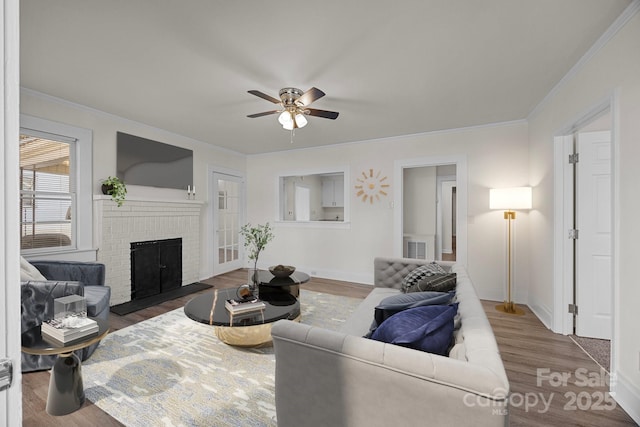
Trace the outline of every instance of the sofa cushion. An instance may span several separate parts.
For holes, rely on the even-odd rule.
[[[391,316],[404,310],[421,306],[449,304],[454,294],[446,292],[413,292],[405,294],[399,294],[387,297],[381,301],[379,305],[375,307],[374,318],[374,322],[378,325]]]
[[[436,305],[417,307],[403,311],[389,318],[380,325],[370,337],[375,340],[446,356],[452,341],[454,325],[453,319],[457,312],[458,303],[450,305]]]
[[[455,290],[457,282],[457,277],[456,273],[450,273],[446,274],[435,274],[424,278],[418,281],[417,285],[406,291],[408,292],[423,292],[430,291],[447,292]]]
[[[429,276],[432,276],[436,274],[446,274],[446,272],[440,265],[435,262],[431,262],[431,263],[420,266],[414,269],[408,274],[404,278],[402,282],[401,288],[403,292],[412,292],[421,280]]]
[[[45,281],[47,280],[36,267],[35,267],[24,258],[21,255],[20,260],[20,265],[21,281]]]

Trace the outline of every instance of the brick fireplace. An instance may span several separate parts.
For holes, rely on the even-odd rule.
[[[200,249],[200,220],[203,202],[191,200],[149,200],[139,197],[127,199],[120,208],[107,196],[94,196],[94,242],[98,245],[97,260],[106,265],[106,282],[111,288],[111,306],[132,301],[131,264],[131,244],[137,242],[181,238],[182,242],[182,286],[199,281]]]

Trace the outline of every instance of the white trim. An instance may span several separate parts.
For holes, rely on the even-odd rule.
[[[562,89],[575,77],[602,48],[605,47],[636,13],[640,12],[640,0],[633,0],[629,5],[578,61],[532,110],[527,117],[527,122],[533,120]]]
[[[558,136],[554,138],[554,263],[554,284],[553,331],[564,335],[571,334],[573,326],[572,317],[567,311],[568,304],[573,302],[572,284],[573,280],[573,270],[564,266],[571,265],[573,254],[571,242],[567,237],[568,230],[572,221],[573,176],[568,163],[568,155],[572,152],[573,134]]]
[[[0,134],[2,138],[0,152],[0,175],[3,179],[0,188],[0,281],[0,358],[9,358],[13,366],[13,381],[11,387],[0,392],[0,427],[17,427],[22,425],[22,384],[20,338],[20,300],[19,249],[20,245],[19,224],[19,105],[19,0],[4,0],[0,9],[0,57],[2,61],[0,68],[0,90],[2,94],[3,104],[0,114]]]
[[[90,250],[94,247],[93,242],[93,205],[92,200],[93,155],[92,151],[93,143],[91,130],[24,114],[20,114],[20,128],[35,134],[61,136],[66,140],[75,141],[72,145],[75,152],[71,153],[73,160],[72,166],[73,182],[77,189],[75,218],[74,223],[74,236],[75,250],[82,252]],[[38,250],[30,250],[24,251],[24,255],[54,255],[61,251],[53,248]],[[69,254],[73,254],[74,250],[60,249]]]
[[[568,188],[569,169],[567,159],[567,148],[574,132],[598,116],[601,111],[608,109],[611,116],[612,184],[612,222],[613,228],[612,247],[613,265],[612,270],[613,296],[613,326],[611,344],[611,373],[618,376],[620,336],[620,246],[620,177],[619,116],[619,94],[616,89],[609,97],[607,102],[601,102],[591,108],[579,119],[563,127],[563,132],[554,137],[554,267],[553,289],[554,297],[553,331],[564,335],[572,333],[572,318],[566,309],[568,303],[573,297],[571,283],[573,272],[567,264],[572,256],[565,228],[569,220],[571,198],[572,190]],[[635,403],[630,406],[637,408],[640,400],[639,393],[635,392],[623,398]],[[618,387],[612,383],[611,390],[615,391]]]
[[[394,163],[394,181],[397,187],[394,193],[394,199],[393,203],[394,209],[393,256],[398,257],[402,257],[403,251],[403,169],[408,168],[435,166],[455,164],[456,166],[457,209],[456,232],[456,262],[466,267],[467,265],[467,207],[468,193],[467,160],[466,155],[452,155],[448,156],[438,156],[396,160]]]
[[[338,166],[317,167],[300,169],[286,170],[278,173],[275,183],[275,192],[278,196],[278,200],[275,209],[275,218],[274,223],[280,226],[293,227],[309,227],[309,224],[315,224],[314,227],[341,228],[350,228],[340,226],[336,227],[335,224],[350,224],[350,204],[351,198],[349,197],[351,185],[350,169],[349,165],[336,165]],[[343,173],[344,198],[343,207],[343,220],[334,222],[330,221],[287,221],[283,220],[284,214],[283,208],[286,202],[283,198],[285,197],[284,190],[282,186],[282,177],[334,174],[337,173]]]
[[[611,380],[611,395],[620,406],[636,423],[640,424],[640,390],[634,385],[632,381],[619,373],[612,370],[613,374],[611,377],[615,380]]]
[[[443,221],[442,216],[442,186],[443,182],[452,181],[456,182],[456,176],[452,175],[448,175],[446,176],[436,176],[437,185],[436,192],[436,237],[434,255],[434,260],[442,260],[442,252],[443,254],[442,245]]]

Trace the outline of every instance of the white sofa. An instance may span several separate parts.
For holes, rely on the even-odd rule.
[[[276,408],[279,427],[330,426],[368,427],[377,426],[508,426],[508,401],[509,385],[493,332],[471,281],[463,267],[449,263],[439,263],[447,270],[457,273],[456,294],[460,324],[454,335],[455,343],[447,357],[363,338],[371,326],[375,306],[385,297],[399,293],[403,276],[426,261],[409,259],[375,258],[374,288],[338,332],[284,320],[278,321],[272,328],[276,362]]]

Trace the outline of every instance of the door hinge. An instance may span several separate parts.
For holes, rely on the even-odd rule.
[[[573,240],[577,240],[579,237],[579,230],[577,229],[569,229],[568,232],[568,238]]]
[[[13,373],[13,369],[11,360],[7,359],[2,359],[0,362],[0,392],[8,388],[12,385]]]
[[[578,306],[575,304],[569,304],[568,307],[568,312],[574,315],[578,315]]]
[[[573,154],[569,154],[569,164],[577,164],[579,161],[579,153],[575,153]]]

